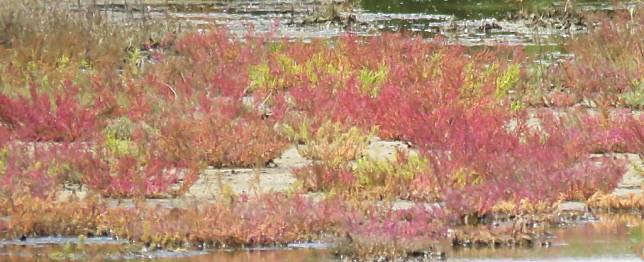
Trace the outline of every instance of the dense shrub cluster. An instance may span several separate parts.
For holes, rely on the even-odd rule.
[[[186,35],[177,40],[171,33],[162,34],[164,28],[151,28],[146,24],[123,28],[117,27],[100,15],[90,10],[84,17],[58,6],[49,12],[38,2],[25,2],[2,8],[3,27],[8,27],[2,43],[0,66],[0,145],[5,153],[6,171],[3,177],[8,182],[0,190],[9,196],[23,189],[44,196],[59,190],[64,182],[81,183],[106,196],[156,196],[181,193],[191,186],[205,166],[262,166],[282,152],[287,142],[273,127],[276,121],[262,117],[264,113],[244,101],[248,82],[245,70],[255,55],[254,48],[231,40],[226,32],[221,31],[207,35]],[[34,53],[29,50],[40,50],[45,53]]]
[[[365,172],[354,168],[350,161],[361,154],[354,154],[343,161],[327,157],[295,172],[306,190],[338,191],[357,196],[404,198],[423,201],[444,201],[453,211],[485,213],[498,203],[504,201],[554,202],[561,199],[585,199],[598,189],[609,189],[616,185],[623,172],[621,164],[606,157],[588,159],[589,154],[600,152],[641,152],[642,134],[641,117],[624,110],[611,115],[580,110],[569,110],[563,113],[546,108],[536,109],[527,107],[515,93],[522,89],[523,69],[530,62],[518,49],[501,47],[483,51],[473,51],[460,47],[444,45],[439,39],[429,42],[401,35],[386,35],[375,38],[342,38],[329,47],[324,44],[282,44],[266,64],[265,74],[254,88],[282,94],[287,104],[287,113],[297,110],[298,123],[310,123],[311,129],[300,128],[290,132],[309,134],[313,137],[329,132],[316,123],[330,120],[349,127],[359,126],[364,130],[376,129],[380,137],[406,140],[419,150],[425,168],[418,168],[402,179],[398,174],[408,164],[399,160],[381,165],[394,165],[386,171]],[[336,130],[336,137],[341,138],[348,131]],[[306,54],[314,59],[307,59],[297,54]],[[328,139],[325,146],[335,143]],[[549,185],[540,188],[533,185]]]

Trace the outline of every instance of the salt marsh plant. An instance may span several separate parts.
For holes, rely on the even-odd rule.
[[[530,60],[519,47],[500,46],[477,49],[448,44],[442,37],[427,40],[404,34],[385,34],[374,37],[345,36],[328,41],[285,41],[251,34],[239,39],[219,27],[200,32],[182,32],[138,24],[123,28],[105,22],[99,14],[59,8],[49,11],[31,1],[24,4],[14,2],[0,8],[0,76],[0,238],[54,234],[110,234],[158,247],[267,245],[329,237],[350,249],[337,252],[365,257],[396,257],[430,249],[436,240],[445,237],[445,229],[465,217],[477,217],[496,212],[520,213],[518,209],[545,210],[561,200],[588,200],[594,205],[641,206],[639,199],[615,200],[595,193],[612,191],[624,172],[624,162],[609,155],[613,153],[641,153],[644,146],[643,116],[636,113],[641,92],[641,21],[616,14],[613,20],[604,20],[591,33],[566,44],[576,56],[544,70],[535,81]],[[145,197],[176,197],[187,191],[206,167],[264,167],[292,143],[312,163],[292,171],[305,192],[323,192],[327,198],[317,202],[303,197],[297,189],[288,194],[226,195],[225,199],[191,208],[160,208],[145,206]],[[412,151],[398,152],[393,160],[370,159],[365,152],[373,136],[405,142]],[[441,203],[439,208],[418,207],[397,211],[374,204],[380,200],[400,200]],[[69,186],[88,188],[90,197],[81,201],[56,199]],[[109,208],[104,197],[139,198],[141,202],[130,208]],[[550,108],[555,105],[577,105],[573,108]]]

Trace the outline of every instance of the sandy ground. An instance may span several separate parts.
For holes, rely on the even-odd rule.
[[[253,195],[257,193],[284,192],[295,189],[296,179],[292,172],[293,169],[309,164],[312,160],[306,159],[299,154],[295,146],[291,146],[278,158],[274,160],[274,166],[256,169],[250,168],[207,168],[200,177],[184,196],[172,199],[146,199],[146,204],[153,206],[159,205],[166,207],[186,206],[188,204],[213,202],[224,196],[221,190],[229,190],[229,193]],[[406,144],[398,141],[383,141],[376,138],[372,140],[367,149],[366,155],[371,158],[381,160],[393,158],[398,150],[408,151],[412,154],[417,153]],[[58,201],[66,201],[73,195],[80,198],[86,197],[88,193],[84,188],[75,192],[64,190],[58,196]],[[134,205],[131,199],[108,201],[115,206],[130,206]],[[400,203],[394,203],[394,208],[410,207],[414,204],[410,201],[400,201]],[[310,197],[315,198],[320,194],[312,193]]]
[[[295,168],[301,167],[309,164],[311,160],[306,159],[299,154],[295,146],[291,146],[280,157],[274,160],[275,166],[256,169],[245,168],[207,169],[197,182],[191,187],[184,197],[186,198],[213,199],[222,193],[220,183],[232,190],[235,194],[240,194],[244,193],[248,194],[274,192],[285,192],[293,189],[296,179],[291,171]],[[402,142],[394,141],[385,141],[374,139],[367,148],[367,157],[381,160],[393,158],[397,150],[408,150],[408,146]]]
[[[628,168],[621,181],[613,192],[612,194],[622,197],[627,197],[629,194],[642,195],[644,191],[644,163],[638,154],[624,154],[621,156],[628,159],[630,164]]]
[[[257,193],[280,192],[287,192],[295,189],[296,179],[292,172],[294,168],[301,167],[311,162],[300,155],[294,145],[285,151],[280,157],[274,160],[275,166],[256,169],[248,168],[207,168],[201,176],[185,195],[172,199],[146,199],[146,204],[152,206],[181,207],[215,202],[219,198],[224,197],[226,193],[222,193],[222,189],[228,191],[227,193],[244,194],[252,195]],[[612,194],[622,197],[627,197],[631,194],[642,195],[644,187],[644,177],[641,173],[644,168],[644,164],[638,154],[614,154],[614,157],[627,158],[630,164],[622,180]],[[373,139],[367,149],[367,157],[381,160],[393,158],[398,150],[406,151],[412,154],[418,153],[415,149],[410,149],[408,145],[399,141],[386,141]],[[416,203],[409,201],[397,201],[391,204],[394,209],[401,209],[413,207]],[[133,206],[133,200],[126,199],[109,201],[113,206]],[[63,202],[72,195],[71,191],[67,190],[60,193],[58,199]],[[87,195],[86,189],[74,193],[81,198]],[[571,203],[563,205],[563,209],[574,209],[575,203]],[[320,194],[312,193],[310,197],[319,198]],[[435,204],[425,203],[426,205],[435,206]]]
[[[184,197],[191,198],[212,199],[221,193],[222,187],[229,187],[235,194],[250,194],[254,193],[281,192],[287,191],[292,187],[296,180],[291,171],[293,168],[302,167],[311,161],[303,158],[294,146],[289,148],[278,158],[274,160],[275,166],[256,169],[248,168],[234,168],[216,169],[210,168],[205,171],[200,178],[190,189]]]

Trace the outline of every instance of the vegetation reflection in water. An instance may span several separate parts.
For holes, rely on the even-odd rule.
[[[515,248],[447,248],[447,260],[464,261],[509,259],[514,260],[539,260],[572,261],[576,260],[593,261],[599,261],[607,259],[619,261],[641,261],[636,254],[638,248],[642,248],[642,234],[644,230],[644,225],[639,215],[631,214],[621,214],[609,215],[599,215],[599,221],[572,225],[554,230],[550,247]],[[249,261],[336,261],[341,259],[333,255],[332,249],[304,248],[273,248],[223,251],[217,250],[198,252],[181,250],[173,252],[147,252],[142,248],[136,245],[108,244],[98,241],[85,243],[62,239],[61,243],[67,241],[67,244],[32,244],[36,241],[26,241],[22,246],[15,243],[7,245],[0,244],[0,261],[24,261],[42,259],[84,260],[89,259],[151,259],[155,261],[184,261],[189,262],[212,261],[230,261],[234,262]],[[444,242],[445,247],[450,245]]]

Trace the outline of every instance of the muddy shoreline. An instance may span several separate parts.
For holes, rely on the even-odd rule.
[[[637,243],[641,237],[636,233],[642,225],[640,214],[593,214],[579,219],[563,219],[568,215],[561,215],[557,218],[567,220],[556,225],[545,225],[538,223],[528,225],[538,230],[548,228],[539,233],[541,240],[522,239],[511,245],[503,244],[504,236],[495,236],[495,228],[506,228],[508,222],[495,222],[487,225],[463,226],[449,232],[463,237],[465,231],[471,238],[454,238],[442,241],[429,250],[416,252],[404,259],[408,261],[433,261],[446,259],[450,261],[512,258],[522,260],[545,259],[549,260],[568,259],[607,259],[623,261],[637,261],[637,254],[642,255],[644,246]],[[201,261],[205,259],[246,259],[250,257],[271,261],[283,254],[299,259],[318,257],[315,261],[350,261],[350,257],[335,253],[337,248],[332,243],[318,242],[303,242],[280,245],[227,249],[202,247],[198,248],[192,247],[173,249],[159,249],[140,243],[123,240],[112,237],[39,237],[0,241],[0,259],[16,259],[24,256],[31,258],[75,260],[94,259],[123,260],[136,259]],[[497,241],[491,246],[488,241]],[[575,247],[581,243],[583,247]]]

